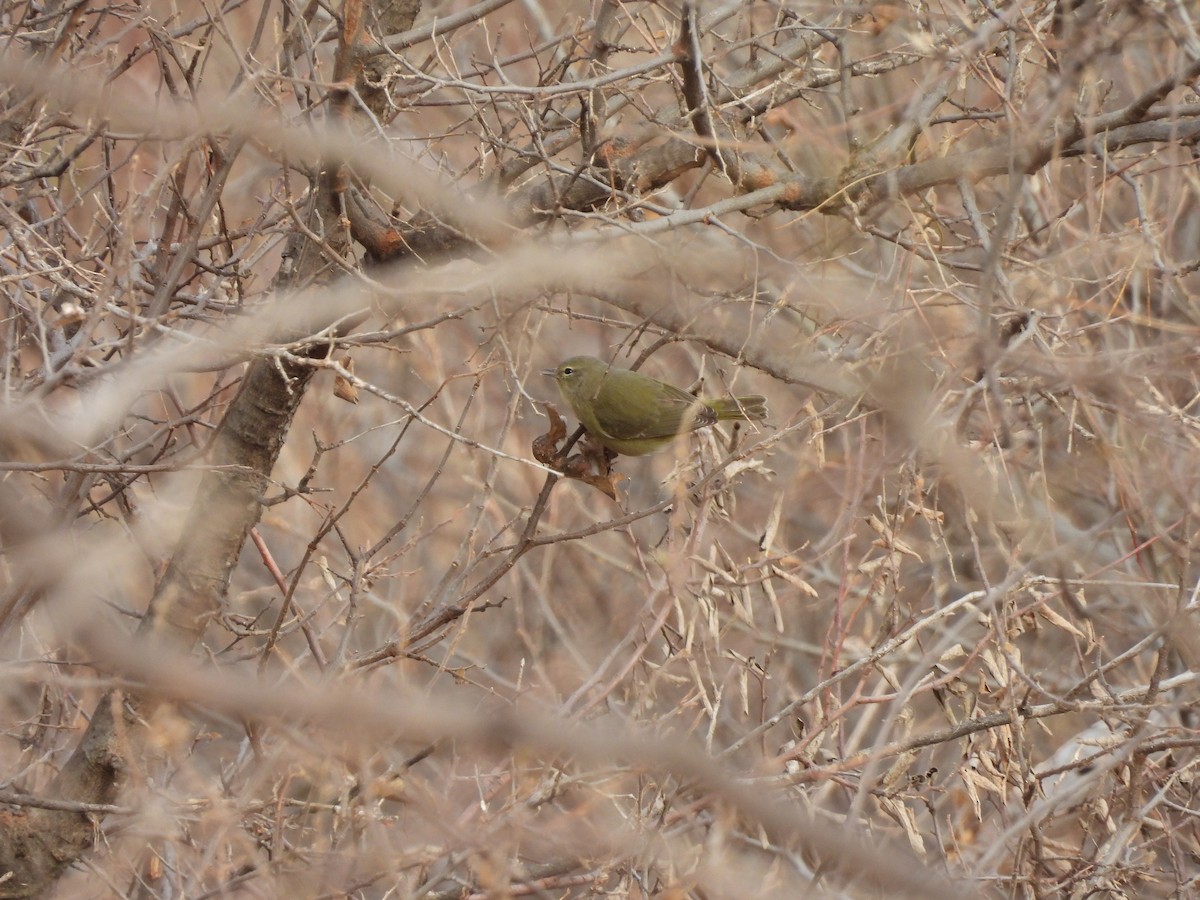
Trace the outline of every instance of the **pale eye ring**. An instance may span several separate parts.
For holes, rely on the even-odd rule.
[[[565,367],[562,371],[562,375],[568,376],[574,373],[574,369],[571,367]]]

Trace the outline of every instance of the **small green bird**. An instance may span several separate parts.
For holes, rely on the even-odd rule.
[[[765,398],[759,395],[703,400],[671,385],[637,372],[612,366],[594,357],[576,356],[561,363],[555,368],[542,373],[555,378],[562,395],[586,430],[600,443],[617,454],[631,456],[647,454],[668,447],[678,435],[710,425],[720,420],[760,420],[766,417]]]

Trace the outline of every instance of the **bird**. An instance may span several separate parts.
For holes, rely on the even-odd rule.
[[[766,401],[762,395],[750,395],[733,398],[702,399],[670,384],[631,370],[617,367],[591,356],[574,356],[541,373],[555,379],[562,396],[588,433],[599,443],[618,455],[637,456],[648,454],[669,446],[678,435],[696,430],[722,420],[762,420],[766,415]]]

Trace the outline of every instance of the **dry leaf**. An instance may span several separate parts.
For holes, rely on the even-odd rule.
[[[333,391],[335,397],[353,404],[358,404],[359,392],[355,384],[340,374],[336,374]],[[338,362],[344,370],[352,376],[354,373],[354,365],[352,357],[347,355]]]

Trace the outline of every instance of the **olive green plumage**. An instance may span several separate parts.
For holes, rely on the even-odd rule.
[[[759,395],[707,400],[698,398],[678,388],[637,372],[613,366],[593,357],[577,356],[560,363],[556,369],[542,372],[555,378],[562,395],[584,427],[599,443],[620,455],[643,455],[669,446],[677,435],[710,425],[720,420],[761,420],[766,416],[765,398]]]

